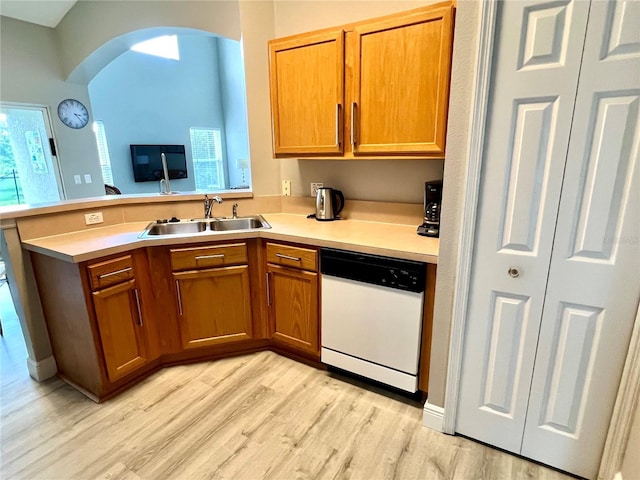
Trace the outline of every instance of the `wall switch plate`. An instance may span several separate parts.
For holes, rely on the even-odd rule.
[[[94,213],[89,213],[84,215],[85,217],[85,224],[88,225],[103,223],[103,216],[102,212],[92,212]]]
[[[81,176],[76,174],[75,176],[74,174],[74,183],[77,185],[82,183]]]
[[[88,184],[92,183],[92,178],[90,174],[84,174],[84,180],[86,184]]]
[[[323,183],[312,183],[311,182],[310,187],[311,196],[315,198],[316,196],[317,198],[317,191],[318,189],[323,187]]]
[[[291,181],[289,180],[283,180],[282,183],[282,195],[285,196],[290,196],[291,194]]]

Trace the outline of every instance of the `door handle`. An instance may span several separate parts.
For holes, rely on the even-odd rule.
[[[183,309],[181,297],[181,292],[180,287],[179,280],[175,280],[176,289],[177,293],[177,297],[179,310],[179,315],[182,316],[183,314]]]
[[[136,302],[137,309],[138,315],[138,324],[139,326],[143,326],[143,319],[141,309],[139,296],[137,288],[134,288],[133,290]]]
[[[266,286],[267,302],[267,306],[270,307],[271,306],[270,293],[270,272],[267,272],[266,275]]]
[[[351,141],[352,149],[354,149],[356,144],[355,126],[356,122],[355,120],[356,110],[356,102],[352,102],[351,107]]]
[[[341,104],[337,102],[336,107],[336,123],[335,121],[336,127],[336,145],[340,146],[341,144],[341,137],[340,120]]]

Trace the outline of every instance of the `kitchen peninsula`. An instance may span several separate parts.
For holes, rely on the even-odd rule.
[[[39,381],[58,373],[94,400],[107,398],[164,365],[204,359],[269,348],[293,357],[318,364],[318,251],[319,246],[420,261],[429,264],[425,304],[420,389],[427,389],[430,331],[438,240],[416,236],[415,230],[420,218],[420,205],[351,201],[344,213],[348,220],[321,223],[305,217],[311,207],[310,199],[278,197],[239,198],[231,193],[214,216],[230,216],[231,203],[239,203],[239,215],[261,213],[271,225],[271,229],[138,238],[149,222],[162,218],[192,218],[201,216],[202,195],[188,194],[169,197],[141,196],[102,197],[2,212],[3,243],[14,297],[28,348],[30,374]],[[269,297],[279,294],[276,287],[269,287],[265,269],[293,251],[311,254],[314,264],[302,268],[280,262],[292,277],[301,279],[291,287],[299,294],[300,305],[313,298],[311,306],[302,304],[300,318],[277,319]],[[222,284],[229,308],[198,300],[195,291]],[[206,313],[211,307],[230,321],[216,327],[221,333],[204,335]],[[189,264],[192,252],[226,259],[217,263]],[[104,224],[84,226],[85,214],[101,211]],[[272,259],[269,249],[281,249],[283,253]]]

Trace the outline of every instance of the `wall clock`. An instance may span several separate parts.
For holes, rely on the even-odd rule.
[[[62,123],[71,128],[80,129],[86,126],[89,120],[89,114],[87,109],[80,101],[73,99],[64,99],[58,106],[57,112]]]

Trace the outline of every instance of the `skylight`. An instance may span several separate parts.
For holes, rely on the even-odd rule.
[[[164,35],[147,40],[136,44],[130,47],[131,50],[145,54],[156,56],[169,59],[178,60],[180,59],[177,37],[176,35]]]

